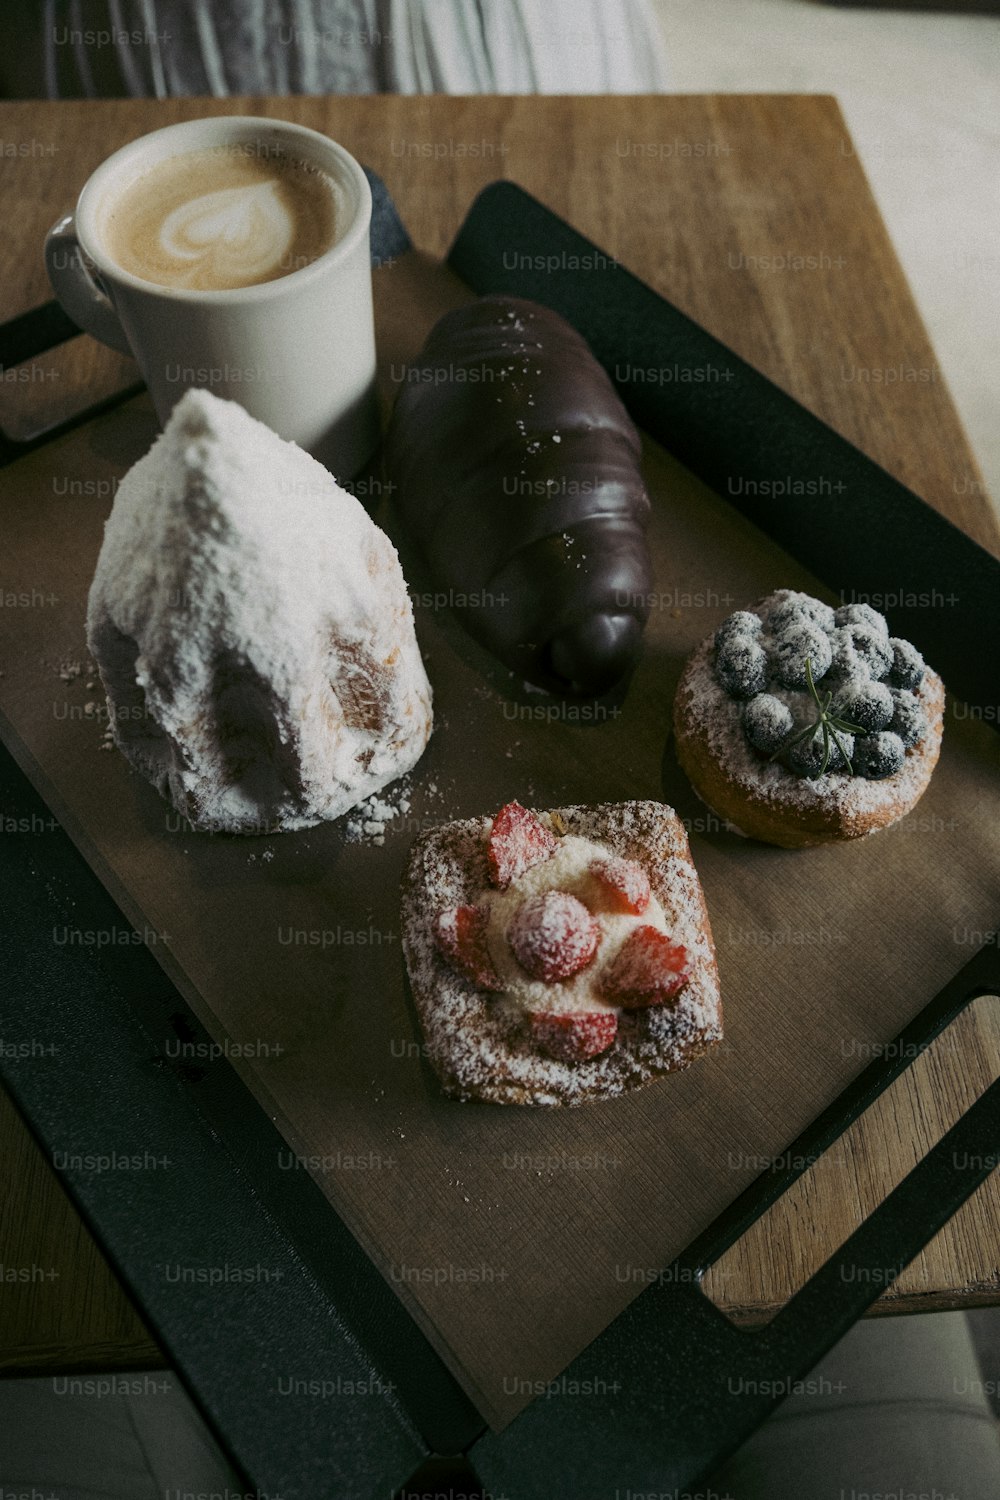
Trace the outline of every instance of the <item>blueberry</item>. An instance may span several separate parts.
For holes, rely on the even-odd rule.
[[[905,761],[905,751],[903,743],[897,734],[884,730],[858,739],[855,746],[854,765],[856,774],[872,780],[884,779],[897,773]]]
[[[836,717],[858,726],[862,730],[870,734],[886,729],[892,720],[894,707],[891,693],[885,684],[862,679],[856,679],[847,683],[837,694],[832,705],[832,710]]]
[[[754,640],[744,635],[735,635],[723,642],[716,652],[715,670],[718,679],[728,695],[740,699],[750,699],[767,686],[768,669],[767,658],[764,651]]]
[[[913,691],[919,686],[925,673],[925,663],[920,653],[908,641],[898,638],[890,638],[889,644],[893,651],[893,659],[889,675],[889,681],[894,687]]]
[[[788,625],[774,638],[771,649],[771,664],[773,672],[779,683],[788,688],[802,688],[807,686],[806,661],[808,657],[813,681],[819,682],[829,669],[832,661],[832,649],[830,639],[820,627],[810,620],[804,618]]]
[[[815,779],[820,775],[824,756],[824,740],[821,727],[816,726],[814,733],[790,747],[784,758],[786,766],[795,774]],[[825,774],[846,769],[845,755],[853,763],[855,739],[850,733],[838,731],[836,739],[830,734],[826,765],[821,772]]]
[[[830,750],[827,771],[846,769],[845,755],[853,764],[855,744],[855,736],[845,731],[836,731],[836,740],[833,734],[830,735]],[[844,747],[842,755],[840,746]]]
[[[767,621],[771,630],[777,633],[782,631],[788,624],[805,619],[817,625],[823,630],[829,632],[834,628],[834,611],[830,606],[806,594],[792,591],[783,591],[783,596],[768,614]]]
[[[769,755],[777,752],[794,731],[794,721],[790,710],[779,698],[767,693],[760,693],[749,701],[744,709],[742,721],[745,735],[752,747],[760,753]]]
[[[852,639],[838,628],[831,637],[832,647],[832,660],[829,675],[831,679],[845,684],[849,682],[871,680],[871,674],[867,663],[855,650]]]
[[[855,675],[859,663],[873,679],[880,680],[887,675],[893,663],[893,651],[886,637],[868,625],[859,623],[849,623],[836,628],[832,637],[834,664],[839,675],[846,677]],[[850,606],[857,609],[863,606]]]
[[[840,606],[833,615],[837,626],[862,625],[873,630],[887,640],[889,636],[888,626],[884,616],[867,604],[857,603]]]
[[[906,749],[914,746],[922,740],[926,734],[929,726],[926,714],[921,704],[911,692],[903,690],[892,690],[893,714],[889,729],[898,736]]]
[[[813,735],[805,738],[790,747],[784,758],[788,769],[798,776],[813,779],[819,776],[824,756],[824,745],[822,732],[817,728]]]
[[[803,608],[813,621],[817,625],[827,633],[831,633],[835,626],[835,612],[832,606],[810,596],[804,596]]]
[[[729,640],[735,637],[745,637],[753,639],[760,633],[762,626],[761,621],[758,616],[748,611],[742,610],[735,612],[724,621],[717,631],[715,637],[715,643],[717,647],[721,647]]]
[[[796,597],[792,596],[784,600],[773,608],[767,616],[767,625],[772,632],[779,633],[790,628],[801,626],[810,622],[810,617]]]

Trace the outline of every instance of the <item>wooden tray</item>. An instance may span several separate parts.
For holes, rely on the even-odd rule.
[[[645,465],[654,507],[652,542],[662,606],[653,610],[643,659],[623,701],[594,705],[594,720],[580,723],[570,710],[544,722],[443,611],[418,606],[418,633],[436,693],[437,730],[411,781],[409,811],[387,827],[383,845],[348,840],[343,823],[260,841],[194,835],[104,742],[99,692],[89,685],[81,632],[86,595],[113,484],[154,435],[148,408],[134,402],[21,462],[9,475],[2,523],[8,588],[54,596],[46,606],[11,614],[0,688],[5,738],[114,896],[272,1118],[322,1188],[491,1423],[500,1428],[643,1288],[636,1269],[666,1266],[859,1071],[866,1047],[888,1041],[957,968],[954,930],[988,928],[1000,864],[1000,791],[988,772],[993,738],[985,726],[949,716],[941,765],[917,813],[897,828],[859,846],[786,853],[727,836],[692,797],[667,744],[671,695],[684,655],[728,612],[776,586],[816,587],[807,574],[651,443]],[[488,811],[514,795],[530,805],[662,796],[688,821],[718,943],[727,1025],[725,1046],[686,1074],[609,1105],[557,1114],[453,1105],[442,1098],[426,1067],[404,998],[397,904],[398,873],[414,832],[432,822]],[[447,274],[418,256],[378,280],[379,336],[386,387],[443,306],[466,295]],[[402,537],[397,539],[415,598],[434,593]],[[101,941],[69,929],[57,942]],[[377,516],[395,534],[391,505]]]

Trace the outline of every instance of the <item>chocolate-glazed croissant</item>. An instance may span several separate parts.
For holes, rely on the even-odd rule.
[[[493,295],[448,313],[436,324],[397,397],[386,442],[386,470],[404,519],[423,551],[437,585],[448,592],[468,630],[524,680],[558,692],[601,693],[623,676],[638,656],[653,578],[645,534],[650,506],[640,473],[640,439],[608,377],[580,336],[561,317],[532,301]]]

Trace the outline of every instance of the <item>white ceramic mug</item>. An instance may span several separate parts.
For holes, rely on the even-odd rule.
[[[96,169],[83,188],[74,211],[52,227],[45,244],[46,267],[55,293],[70,317],[94,337],[136,358],[152,396],[161,425],[186,389],[199,386],[240,403],[249,413],[320,458],[339,479],[353,476],[376,449],[378,434],[370,247],[371,192],[362,168],[345,149],[313,129],[263,117],[228,116],[195,120],[161,129],[124,146]],[[139,176],[164,159],[203,149],[233,145],[283,152],[322,170],[332,179],[343,218],[333,245],[312,263],[271,281],[233,290],[203,291],[157,285],[120,268],[107,251],[100,232],[102,210]]]

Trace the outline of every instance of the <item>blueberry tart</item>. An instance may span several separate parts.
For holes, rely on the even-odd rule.
[[[775,845],[795,847],[855,839],[888,826],[909,812],[926,788],[940,753],[945,687],[911,642],[893,637],[883,616],[866,603],[835,608],[803,593],[780,589],[750,610],[738,610],[693,652],[682,673],[673,710],[678,759],[699,797],[738,832]]]

